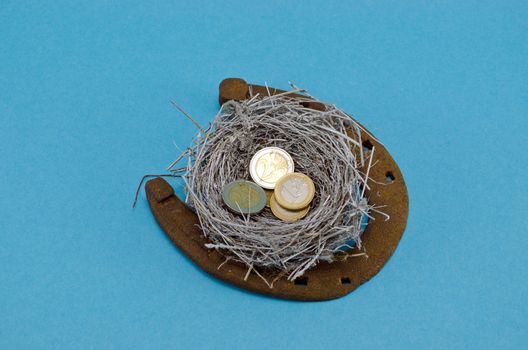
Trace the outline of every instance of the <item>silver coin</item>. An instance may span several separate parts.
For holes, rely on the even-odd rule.
[[[250,174],[254,182],[266,189],[274,189],[277,182],[284,175],[294,172],[294,165],[292,157],[283,149],[276,147],[267,147],[258,151],[252,158],[250,162]]]

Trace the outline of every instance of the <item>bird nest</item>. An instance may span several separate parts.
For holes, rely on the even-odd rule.
[[[219,250],[229,260],[235,260],[248,266],[247,276],[253,271],[271,285],[261,274],[263,270],[277,272],[276,276],[287,276],[291,281],[321,261],[332,262],[339,252],[354,247],[361,248],[361,235],[370,212],[378,210],[369,204],[365,195],[373,154],[363,149],[361,139],[362,128],[349,115],[332,105],[326,104],[309,97],[293,98],[286,93],[272,96],[255,96],[248,100],[226,102],[208,128],[204,129],[197,125],[200,130],[190,146],[168,169],[175,175],[181,175],[184,180],[186,193],[186,203],[197,215],[202,231],[209,241],[206,247]],[[281,147],[293,157],[296,172],[307,174],[314,182],[316,191],[309,213],[301,220],[294,222],[284,222],[274,216],[268,207],[258,214],[238,215],[228,210],[222,201],[223,186],[237,179],[250,180],[249,167],[251,158],[258,150],[269,146]],[[175,169],[175,165],[186,156],[188,161],[187,167]],[[305,107],[309,103],[315,102],[324,107],[317,110]]]

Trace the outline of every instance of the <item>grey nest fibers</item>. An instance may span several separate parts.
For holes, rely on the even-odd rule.
[[[208,129],[201,128],[191,145],[168,169],[175,175],[181,175],[185,183],[186,203],[197,214],[203,234],[208,238],[207,248],[219,250],[229,260],[233,259],[246,265],[248,269],[246,277],[253,272],[260,276],[271,288],[275,279],[284,276],[293,281],[321,261],[331,262],[336,258],[336,254],[354,246],[361,248],[361,234],[370,211],[375,209],[365,198],[369,170],[372,165],[373,151],[365,152],[361,144],[361,127],[348,115],[334,106],[311,99],[293,99],[284,94],[262,97],[258,95],[243,101],[230,101],[224,104]],[[296,172],[301,172],[309,176],[314,181],[316,192],[310,211],[305,218],[295,222],[284,222],[274,216],[268,207],[258,214],[248,215],[237,215],[226,209],[222,199],[223,186],[237,179],[251,180],[249,169],[250,160],[257,151],[268,146],[281,147],[293,157]],[[302,101],[317,101],[326,107],[324,111],[314,110],[303,106]],[[187,156],[187,167],[175,169],[175,164]],[[275,276],[271,282],[262,272]],[[291,92],[304,92],[299,89]]]

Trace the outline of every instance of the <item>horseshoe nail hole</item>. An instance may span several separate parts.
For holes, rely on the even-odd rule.
[[[294,280],[294,284],[298,286],[306,287],[308,284],[308,278],[304,277],[299,277]]]
[[[170,202],[170,201],[172,197],[172,194],[171,196],[164,198],[163,199],[158,201],[159,204],[163,204],[164,205]]]
[[[351,281],[349,277],[342,277],[341,280],[341,284],[345,285],[350,284],[351,284]]]
[[[371,140],[364,140],[362,144],[365,151],[371,151],[373,148],[373,144],[369,141]]]
[[[386,172],[386,183],[390,184],[394,182],[395,178],[395,177],[391,171],[387,171],[389,172]]]

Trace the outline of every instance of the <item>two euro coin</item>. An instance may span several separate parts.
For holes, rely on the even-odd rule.
[[[266,147],[255,153],[250,162],[250,174],[253,181],[263,188],[271,190],[275,188],[277,181],[286,174],[293,173],[294,169],[294,163],[292,157],[283,149],[276,147]]]
[[[233,212],[241,214],[255,214],[260,212],[266,205],[266,195],[263,189],[254,183],[246,180],[236,180],[224,186],[222,197],[225,204]]]

